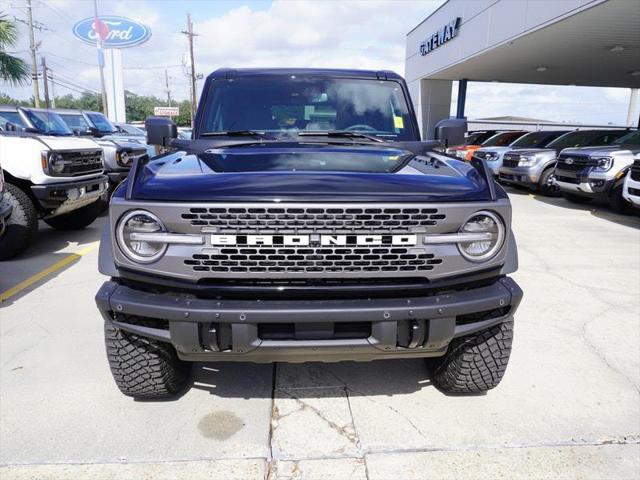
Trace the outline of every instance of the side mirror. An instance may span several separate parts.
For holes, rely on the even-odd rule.
[[[177,126],[171,119],[163,117],[148,117],[145,121],[145,126],[147,134],[147,144],[165,147],[169,147],[173,139],[177,138]]]
[[[454,145],[459,145],[464,144],[465,138],[464,136],[467,130],[467,122],[466,118],[449,118],[439,121],[435,126],[434,132],[435,134],[435,139],[440,140],[445,148]]]
[[[86,134],[92,136],[97,137],[101,136],[100,130],[98,128],[89,126],[91,127],[87,127]]]

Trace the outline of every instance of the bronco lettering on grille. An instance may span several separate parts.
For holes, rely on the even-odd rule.
[[[354,245],[358,246],[379,245],[417,245],[417,235],[413,234],[403,235],[339,235],[313,234],[311,235],[211,235],[211,244],[215,246],[254,245],[273,245],[296,246],[322,245],[325,246],[334,245],[343,246]]]

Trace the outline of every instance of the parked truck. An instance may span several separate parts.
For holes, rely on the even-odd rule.
[[[154,152],[153,148],[148,148],[143,137],[121,133],[101,112],[95,112],[67,109],[57,109],[56,111],[71,130],[79,135],[93,137],[102,148],[104,152],[105,173],[109,179],[109,193],[112,193],[116,186],[126,178],[133,163],[136,158]]]
[[[631,213],[631,204],[623,195],[625,177],[630,170],[634,160],[634,156],[640,153],[640,131],[634,131],[615,140],[608,146],[603,146],[584,148],[571,148],[565,149],[560,153],[554,173],[554,181],[563,196],[574,203],[587,203],[599,197],[607,200],[612,209],[620,213]]]
[[[104,319],[107,354],[115,382],[124,394],[138,398],[162,398],[179,392],[187,383],[191,362],[214,361],[289,362],[428,358],[434,384],[443,391],[457,393],[484,392],[498,385],[505,372],[512,346],[514,316],[523,292],[509,275],[517,269],[517,250],[511,227],[511,207],[505,191],[494,182],[483,161],[465,162],[432,149],[434,142],[422,142],[405,80],[390,71],[292,69],[220,69],[206,78],[191,139],[179,141],[175,124],[167,118],[147,118],[146,127],[149,142],[171,150],[158,158],[137,160],[127,180],[116,189],[109,208],[109,224],[100,245],[99,271],[109,277],[95,297]]]
[[[4,198],[11,205],[12,213],[3,236],[0,239],[0,260],[10,259],[27,248],[36,238],[39,218],[55,229],[81,229],[92,223],[101,211],[98,201],[107,191],[108,179],[103,173],[103,153],[99,145],[90,138],[76,137],[57,114],[46,110],[31,108],[0,106],[0,156],[4,173],[5,187]]]

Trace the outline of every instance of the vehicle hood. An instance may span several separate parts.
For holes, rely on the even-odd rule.
[[[511,150],[518,149],[511,147],[507,146],[499,147],[501,146],[498,146],[494,147],[484,147],[480,148],[476,151],[477,153],[484,152],[490,152],[503,153]]]
[[[609,146],[597,146],[591,147],[569,148],[562,150],[562,155],[572,155],[570,154],[586,156],[602,156],[611,155],[617,153],[623,153],[631,152],[634,154],[640,152],[640,145],[611,145]]]
[[[57,136],[39,135],[36,137],[51,150],[61,151],[66,150],[98,149],[100,147],[94,139],[90,138],[74,136]]]
[[[510,153],[513,152],[519,155],[528,155],[541,154],[556,155],[556,151],[554,149],[542,148],[512,148]]]
[[[471,164],[440,155],[419,156],[406,151],[379,147],[344,147],[325,146],[312,148],[235,148],[213,149],[197,153],[177,152],[158,157],[145,164],[136,176],[131,197],[142,200],[175,201],[238,201],[274,202],[287,201],[402,201],[421,202],[444,201],[477,201],[490,199],[489,187],[485,178]]]

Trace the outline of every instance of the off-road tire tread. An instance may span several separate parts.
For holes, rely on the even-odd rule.
[[[553,175],[553,168],[548,168],[544,170],[540,178],[538,190],[541,195],[552,197],[556,197],[560,196],[559,188],[550,189],[547,183],[549,176]]]
[[[452,340],[446,355],[440,358],[432,359],[432,373],[431,380],[437,388],[446,393],[480,393],[485,392],[497,386],[503,377],[506,370],[511,351],[513,338],[513,319],[472,335]]]
[[[185,387],[189,379],[190,364],[179,359],[174,348],[171,344],[150,339],[126,332],[117,328],[110,322],[106,321],[104,326],[107,357],[113,377],[118,387],[123,394],[138,399],[164,399],[172,397],[181,392]]]
[[[48,225],[57,230],[66,231],[80,230],[85,228],[95,221],[95,220],[104,210],[104,203],[99,200],[71,212],[44,220]]]
[[[6,229],[0,240],[0,260],[8,260],[23,252],[33,241],[37,234],[38,226],[38,212],[33,202],[29,196],[18,187],[9,183],[5,183],[5,194],[4,198],[6,203],[8,197],[13,197],[9,201],[14,206]],[[25,227],[24,229],[21,228],[15,229],[20,226]]]

